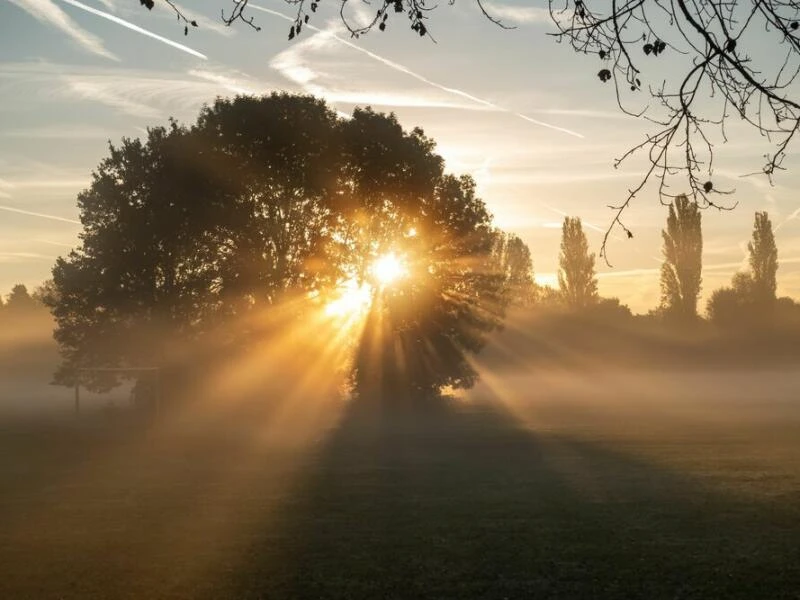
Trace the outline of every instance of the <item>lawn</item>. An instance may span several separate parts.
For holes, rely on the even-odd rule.
[[[358,401],[272,402],[262,411],[228,409],[168,418],[147,428],[119,411],[74,418],[14,418],[0,423],[0,598],[400,598],[765,598],[800,598],[800,375],[790,372],[613,372],[583,371],[490,375],[471,393],[423,405]]]

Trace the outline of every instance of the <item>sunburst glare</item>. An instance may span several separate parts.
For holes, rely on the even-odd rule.
[[[325,308],[325,313],[329,316],[339,317],[362,312],[368,308],[371,298],[371,288],[367,283],[359,284],[356,279],[350,279],[345,282],[339,287],[336,298],[327,304]]]
[[[371,270],[373,275],[381,285],[385,286],[390,285],[399,279],[407,275],[407,268],[403,260],[393,253],[389,253],[378,257],[373,264]]]

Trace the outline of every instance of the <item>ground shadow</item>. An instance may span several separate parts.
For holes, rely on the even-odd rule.
[[[58,440],[42,435],[22,441],[5,438],[4,448],[25,453],[25,461],[6,460],[6,468],[15,465],[16,490],[0,488],[0,598],[206,598],[210,599],[299,598],[796,598],[800,574],[796,559],[800,528],[800,507],[780,499],[772,503],[722,494],[695,478],[654,465],[621,444],[599,443],[572,435],[527,426],[494,403],[470,404],[440,399],[424,403],[378,402],[365,398],[350,403],[334,431],[301,448],[283,448],[262,430],[272,415],[257,419],[255,411],[226,426],[218,418],[196,435],[155,439],[127,436],[106,445],[84,432]],[[103,458],[98,451],[116,447],[116,456]],[[58,469],[51,464],[55,454],[63,455]]]
[[[321,448],[306,480],[283,511],[281,530],[269,529],[244,555],[224,590],[232,598],[796,598],[800,574],[795,558],[800,532],[800,512],[796,507],[768,506],[723,496],[689,477],[664,470],[635,457],[565,436],[532,432],[497,406],[466,406],[443,400],[405,411],[396,401],[390,408],[363,401],[354,404],[334,436]]]

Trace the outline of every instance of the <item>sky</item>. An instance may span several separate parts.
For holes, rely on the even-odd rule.
[[[49,277],[54,260],[76,246],[81,229],[75,196],[90,183],[92,171],[108,153],[108,143],[144,135],[147,127],[166,124],[170,116],[187,123],[194,121],[201,106],[217,97],[285,90],[320,95],[345,116],[357,105],[395,113],[407,130],[420,125],[436,142],[450,172],[471,174],[499,226],[522,237],[531,248],[537,282],[555,285],[561,224],[565,215],[582,217],[592,251],[599,252],[602,235],[614,215],[607,205],[620,203],[642,175],[642,161],[615,170],[613,160],[644,138],[649,124],[620,112],[611,86],[597,80],[598,58],[574,54],[566,45],[556,43],[544,0],[490,2],[485,5],[515,29],[504,30],[487,21],[472,2],[464,0],[437,8],[429,28],[437,42],[417,36],[402,19],[390,20],[387,30],[351,40],[338,21],[338,2],[321,0],[313,24],[292,41],[287,40],[291,9],[283,0],[256,0],[248,10],[261,32],[240,22],[229,28],[220,21],[220,8],[229,8],[227,0],[197,0],[180,7],[200,25],[188,35],[162,0],[149,12],[136,0],[0,0],[0,295],[19,282],[34,288]],[[800,297],[800,162],[792,152],[772,186],[763,177],[742,177],[760,168],[766,146],[752,133],[732,122],[727,143],[716,147],[714,185],[735,189],[735,211],[704,211],[703,298],[745,266],[754,211],[767,210],[775,227],[779,253],[778,294]],[[610,268],[597,258],[600,294],[618,297],[636,312],[646,312],[658,305],[662,231],[667,213],[652,189],[647,189],[626,214],[625,222],[635,235],[630,241],[618,232],[609,239]],[[354,19],[367,17],[366,6],[352,2]]]

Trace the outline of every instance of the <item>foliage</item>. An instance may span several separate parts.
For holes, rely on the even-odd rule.
[[[595,271],[595,254],[588,251],[588,242],[582,227],[581,219],[576,217],[565,217],[562,228],[561,252],[559,258],[560,269],[558,275],[560,290],[566,304],[573,309],[583,309],[597,301],[597,281]]]
[[[15,284],[6,298],[5,303],[3,307],[8,314],[21,314],[32,310],[36,308],[36,301],[29,293],[26,286],[22,284]]]
[[[701,215],[698,205],[683,194],[675,198],[668,210],[667,228],[662,232],[664,261],[661,268],[661,303],[666,315],[684,321],[694,320],[697,316],[697,304],[701,288],[702,252],[703,243],[701,225]]]
[[[357,110],[345,126],[344,152],[347,163],[345,194],[348,215],[346,233],[357,277],[369,279],[368,266],[379,256],[391,253],[404,257],[409,274],[391,285],[383,286],[373,281],[375,291],[356,360],[355,381],[361,393],[407,390],[415,394],[435,392],[442,387],[471,387],[477,376],[467,357],[483,348],[487,333],[500,326],[505,304],[506,277],[492,257],[495,236],[490,213],[476,194],[473,179],[443,174],[443,160],[433,153],[434,145],[418,128],[406,134],[395,119],[366,110]]]
[[[778,267],[778,254],[771,222],[766,212],[756,212],[752,240],[748,243],[749,261],[752,275],[754,300],[759,304],[766,305],[774,303],[776,296],[776,275]]]
[[[533,276],[533,264],[530,249],[521,238],[513,234],[506,233],[500,230],[496,230],[493,251],[494,257],[499,263],[499,271],[504,274],[507,298],[510,304],[520,306],[526,306],[536,301],[537,291]]]
[[[75,369],[84,366],[145,366],[162,361],[170,342],[194,338],[211,315],[220,308],[221,287],[219,268],[225,237],[225,221],[219,197],[222,191],[215,183],[198,146],[192,144],[191,133],[173,122],[169,128],[150,128],[146,141],[124,139],[119,147],[110,146],[110,155],[95,169],[91,186],[77,197],[84,229],[79,247],[57,261],[53,271],[53,297],[48,299],[57,323],[55,335],[66,361],[55,378],[59,383],[73,382]]]
[[[707,309],[709,319],[724,328],[737,329],[760,327],[781,322],[791,311],[784,310],[782,314],[778,315],[776,295],[776,276],[778,265],[778,254],[771,222],[766,212],[756,212],[752,239],[748,244],[750,273],[736,273],[733,278],[731,287],[722,288],[715,291],[709,301]]]
[[[617,324],[624,323],[633,317],[632,313],[630,309],[627,305],[621,303],[620,299],[615,297],[609,298],[604,298],[600,297],[596,303],[590,306],[586,314],[595,319],[610,324]]]
[[[723,126],[734,113],[774,146],[761,170],[770,178],[782,165],[788,147],[800,126],[800,104],[796,101],[794,83],[800,61],[799,5],[781,0],[754,2],[728,2],[721,0],[702,2],[646,0],[610,4],[601,0],[550,0],[550,13],[558,29],[557,40],[568,42],[575,51],[597,56],[601,64],[598,76],[603,83],[613,79],[618,106],[627,114],[648,119],[655,129],[645,140],[622,155],[616,165],[641,152],[651,161],[639,185],[616,208],[615,218],[604,240],[602,255],[610,232],[616,224],[627,231],[619,217],[650,179],[657,179],[662,203],[673,198],[668,189],[678,181],[699,207],[733,207],[716,199],[726,192],[712,182],[713,146],[711,131],[716,127],[724,140],[729,132]]]
[[[754,318],[755,306],[753,302],[753,292],[754,284],[752,276],[748,273],[740,273],[734,275],[731,286],[718,289],[713,292],[707,304],[707,314],[711,322],[725,329],[746,328]]]
[[[46,295],[57,321],[56,335],[65,360],[56,379],[69,384],[80,366],[165,366],[184,348],[222,342],[240,347],[267,334],[263,324],[309,317],[309,298],[326,296],[348,280],[369,281],[372,262],[389,251],[402,252],[413,275],[384,290],[373,280],[374,298],[363,339],[371,341],[354,366],[360,383],[377,370],[396,382],[401,376],[412,388],[434,390],[444,385],[469,386],[476,378],[466,356],[481,349],[487,332],[499,326],[506,301],[506,276],[492,261],[492,221],[470,178],[447,175],[432,142],[421,130],[404,131],[394,116],[358,109],[349,120],[338,118],[322,101],[310,97],[274,94],[268,97],[219,100],[203,110],[192,128],[176,124],[149,129],[146,141],[124,139],[94,171],[92,185],[77,198],[84,226],[80,247],[55,264],[52,290]]]

